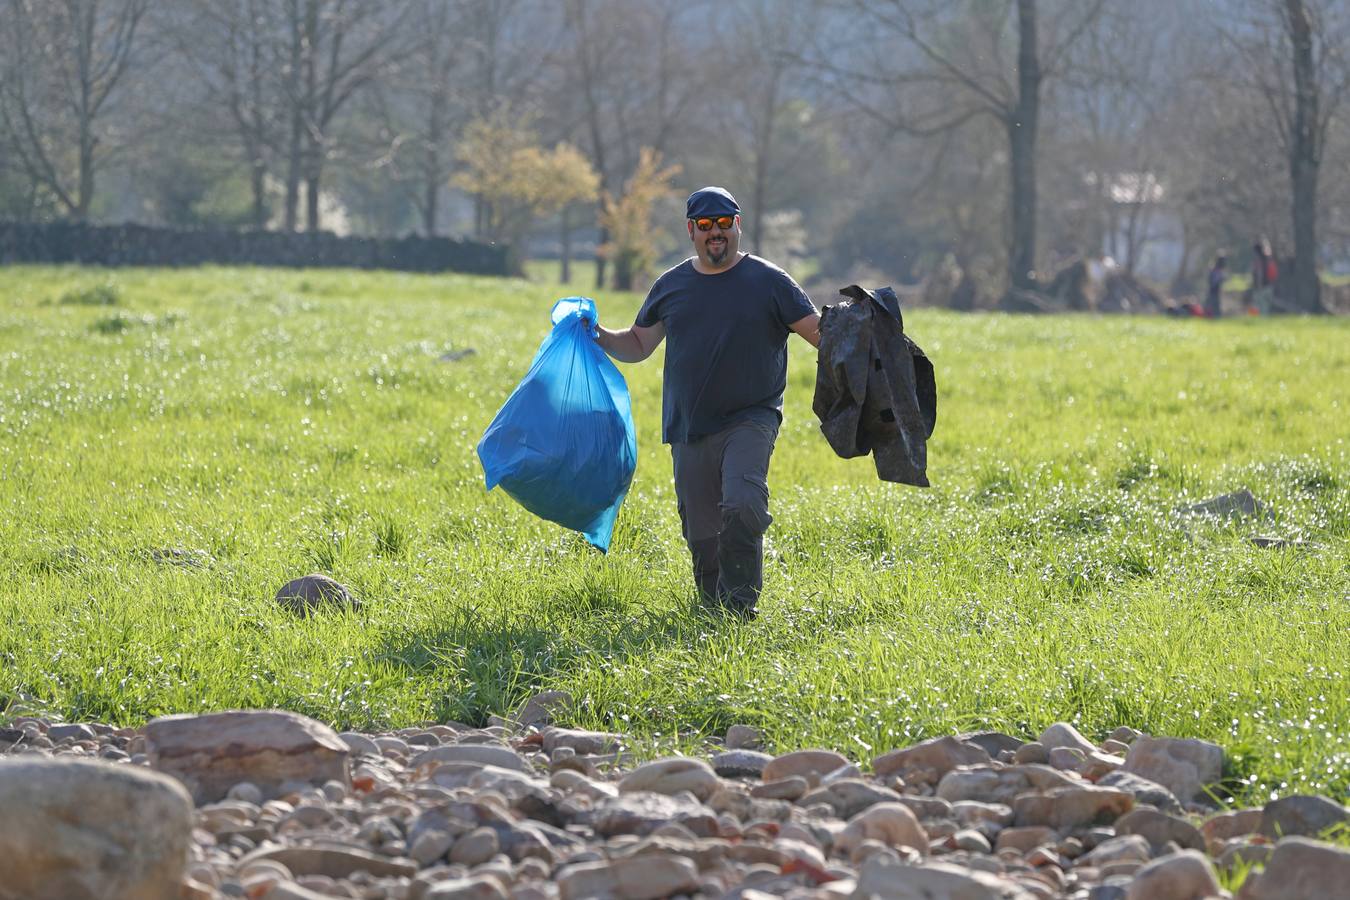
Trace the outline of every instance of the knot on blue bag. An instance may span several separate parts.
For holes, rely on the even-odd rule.
[[[599,315],[593,299],[569,296],[554,303],[551,312],[552,330],[541,344],[528,371],[486,430],[477,447],[489,490],[498,485],[528,510],[545,519],[582,533],[591,544],[607,552],[616,517],[631,483],[636,464],[636,441],[629,394],[623,377],[596,342]]]
[[[570,318],[576,318],[587,324],[589,334],[594,338],[598,333],[598,314],[596,306],[593,300],[587,297],[567,297],[556,301],[551,310],[551,321],[556,326]]]

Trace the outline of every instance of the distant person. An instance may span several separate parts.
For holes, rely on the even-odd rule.
[[[1223,253],[1218,253],[1208,275],[1208,288],[1204,308],[1204,312],[1207,317],[1214,318],[1220,317],[1222,313],[1221,304],[1223,286],[1228,276],[1227,263],[1227,256]]]
[[[1262,236],[1253,246],[1253,254],[1251,280],[1251,310],[1254,314],[1265,315],[1270,314],[1274,293],[1274,286],[1278,278],[1278,267],[1268,240]]]
[[[695,255],[662,274],[652,286],[632,326],[619,330],[599,329],[597,341],[612,358],[628,363],[643,361],[668,337],[663,376],[663,441],[671,446],[675,489],[683,533],[692,558],[694,579],[704,606],[753,619],[762,586],[763,536],[771,523],[766,475],[781,421],[787,369],[787,339],[793,331],[818,349],[820,316],[809,297],[787,273],[769,261],[740,251],[741,211],[731,193],[719,187],[706,187],[688,196],[685,222]]]

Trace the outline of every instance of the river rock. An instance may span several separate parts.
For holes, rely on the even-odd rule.
[[[729,727],[725,736],[725,746],[730,750],[744,749],[749,750],[759,750],[764,744],[764,735],[760,730],[751,726],[740,724],[736,724]]]
[[[925,780],[935,783],[951,770],[959,766],[988,764],[992,761],[988,753],[980,747],[963,742],[952,736],[942,736],[878,756],[873,761],[873,770],[879,778],[898,773],[907,780],[911,777],[908,773],[923,772],[927,776]]]
[[[564,769],[553,773],[550,777],[550,785],[569,794],[578,794],[586,796],[593,800],[618,796],[618,788],[607,782],[594,780],[578,772]]]
[[[1090,781],[1096,782],[1115,771],[1124,764],[1123,757],[1099,751],[1093,751],[1085,756],[1078,766],[1076,771]]]
[[[1059,829],[1072,829],[1094,824],[1110,823],[1133,808],[1133,797],[1126,792],[1111,788],[1092,787],[1086,786],[1057,788],[1043,793],[1031,793],[1018,796],[1012,803],[1016,825],[1043,825]]]
[[[996,851],[1010,850],[1023,854],[1028,853],[1037,847],[1054,842],[1057,838],[1057,832],[1052,828],[1045,826],[1022,826],[1005,828],[998,833],[995,846]]]
[[[943,776],[936,789],[937,796],[948,801],[974,800],[1011,805],[1014,799],[1023,793],[1067,787],[1076,787],[1083,784],[1082,780],[1045,765],[1028,764],[1000,768],[986,765],[954,769]]]
[[[1080,733],[1072,724],[1060,722],[1047,727],[1037,739],[1048,751],[1058,748],[1067,748],[1077,750],[1086,755],[1095,751],[1097,747]]]
[[[177,900],[187,867],[193,823],[192,803],[184,786],[170,777],[138,767],[90,761],[25,757],[0,761],[0,897],[4,900]]]
[[[669,832],[677,830],[685,832],[677,836],[673,833],[657,833],[613,852],[613,858],[651,854],[682,857],[691,860],[701,872],[718,867],[723,863],[730,845],[725,839],[701,839],[693,836],[685,829],[673,825]]]
[[[1118,835],[1137,835],[1145,838],[1152,847],[1160,848],[1172,841],[1183,849],[1206,850],[1206,840],[1197,828],[1185,820],[1154,809],[1142,807],[1133,810],[1118,819],[1114,826]]]
[[[97,734],[89,724],[52,724],[47,731],[48,738],[54,742],[59,742],[67,740],[93,740],[97,739]]]
[[[575,706],[575,698],[569,692],[557,690],[540,692],[527,699],[517,710],[513,717],[514,721],[524,726],[531,727],[551,724],[559,717],[567,715]]]
[[[685,821],[691,817],[712,816],[712,811],[698,803],[683,799],[650,792],[635,792],[604,800],[597,804],[591,816],[591,824],[597,833],[607,836],[622,834],[646,835],[670,821]]]
[[[1158,738],[1144,736],[1137,739],[1131,746],[1126,756],[1123,770],[1158,783],[1168,789],[1183,803],[1196,799],[1205,787],[1221,780],[1224,755],[1221,747],[1213,743],[1196,739]]]
[[[348,747],[353,754],[377,757],[383,755],[380,747],[372,739],[365,735],[353,732],[341,732],[339,737]]]
[[[764,768],[773,758],[770,754],[744,749],[737,749],[716,754],[712,758],[712,768],[717,775],[728,778],[747,777],[761,777]]]
[[[750,797],[774,800],[787,800],[794,801],[801,797],[809,790],[810,786],[806,778],[799,776],[790,776],[780,779],[764,782],[751,788]]]
[[[808,806],[819,803],[830,806],[839,818],[847,820],[869,807],[881,802],[901,802],[901,795],[892,790],[874,785],[860,779],[841,779],[822,786],[801,797],[798,801],[799,806]]]
[[[560,900],[587,900],[599,897],[614,897],[620,900],[654,900],[676,894],[696,892],[700,884],[698,870],[693,862],[682,857],[651,854],[643,854],[614,860],[574,864],[564,867],[556,877]]]
[[[698,759],[680,756],[655,760],[639,766],[621,779],[618,784],[621,794],[644,791],[672,795],[685,791],[692,793],[700,800],[706,800],[721,786],[721,781],[708,764]]]
[[[821,776],[849,764],[848,759],[838,752],[819,749],[807,749],[787,753],[776,757],[765,766],[761,776],[764,781],[773,781],[795,775],[807,778],[811,783],[818,783]]]
[[[868,900],[1035,900],[1034,896],[1012,881],[993,874],[939,862],[911,866],[878,853],[869,858],[861,867],[853,897]]]
[[[1212,848],[1226,840],[1243,835],[1253,834],[1259,832],[1264,813],[1263,809],[1242,809],[1218,814],[1202,823],[1199,829],[1206,841],[1208,846]]]
[[[329,727],[299,714],[278,710],[224,712],[202,715],[174,715],[154,719],[145,726],[147,753],[152,766],[183,781],[198,805],[223,799],[234,784],[243,781],[253,783],[269,797],[277,796],[287,782],[307,782],[319,785],[332,780],[350,789],[349,746]]]
[[[308,616],[324,607],[353,610],[359,609],[361,604],[350,593],[344,585],[325,575],[314,573],[291,580],[277,591],[274,600],[285,609],[299,616]]]
[[[1146,862],[1150,859],[1150,843],[1144,836],[1131,834],[1111,838],[1094,847],[1080,858],[1079,863],[1096,867],[1101,867],[1111,863],[1123,861]]]
[[[418,867],[415,862],[376,854],[353,847],[323,846],[282,846],[278,847],[265,847],[249,854],[240,860],[239,866],[241,870],[252,861],[267,860],[278,862],[294,875],[320,875],[332,878],[344,878],[361,871],[377,876],[396,876],[411,877],[417,873]]]
[[[1307,795],[1295,795],[1270,802],[1264,808],[1259,829],[1260,834],[1275,839],[1295,835],[1317,838],[1321,838],[1327,830],[1343,824],[1350,824],[1350,809],[1323,796]]]
[[[441,880],[430,884],[422,895],[422,900],[506,900],[510,896],[502,886],[499,879],[487,874],[470,877]]]
[[[927,855],[929,848],[928,836],[912,811],[904,804],[887,802],[874,805],[854,816],[835,840],[835,849],[848,856],[858,849],[865,841],[874,840],[891,847],[909,847],[923,855]]]
[[[1181,804],[1172,792],[1158,783],[1129,772],[1118,769],[1097,779],[1096,784],[1102,787],[1111,787],[1130,792],[1135,798],[1136,802],[1153,806],[1163,811],[1171,812],[1181,810]]]
[[[957,736],[958,740],[978,747],[984,750],[991,758],[998,759],[1002,753],[1015,753],[1025,742],[1015,737],[996,731],[981,731],[961,734]]]
[[[965,827],[976,827],[984,823],[992,823],[1000,828],[1010,825],[1013,819],[1012,809],[1008,805],[984,803],[979,801],[959,801],[951,804],[951,815]]]
[[[1176,508],[1178,513],[1188,516],[1200,516],[1229,521],[1260,516],[1269,516],[1266,505],[1257,499],[1249,489],[1244,488],[1237,491],[1207,499],[1196,504]]]
[[[1014,753],[1013,762],[1020,765],[1031,764],[1047,764],[1049,760],[1049,752],[1045,746],[1038,741],[1033,741],[1021,745]]]
[[[331,895],[317,892],[292,881],[285,880],[272,881],[265,892],[261,894],[261,900],[327,900]],[[257,890],[261,888],[261,883],[250,883],[249,888]]]
[[[621,748],[624,742],[624,736],[620,734],[550,727],[543,730],[541,738],[544,751],[552,755],[558,747],[567,747],[579,755],[588,755],[601,754]]]
[[[411,760],[410,765],[416,769],[439,764],[467,763],[479,766],[490,766],[529,774],[533,770],[528,762],[519,754],[507,747],[484,743],[460,743],[435,746],[421,752]]]
[[[1137,871],[1126,893],[1127,900],[1203,900],[1220,894],[1220,888],[1213,866],[1204,854],[1192,849],[1155,859]]]
[[[1264,867],[1268,863],[1275,846],[1265,842],[1259,843],[1242,839],[1236,839],[1228,843],[1217,856],[1216,865],[1221,870],[1230,871],[1239,867],[1246,868],[1257,865]]]

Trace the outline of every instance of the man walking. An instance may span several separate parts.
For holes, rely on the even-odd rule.
[[[695,581],[703,603],[751,619],[762,587],[763,536],[772,520],[768,508],[767,470],[782,416],[789,334],[793,331],[818,348],[820,316],[809,298],[786,272],[764,259],[739,251],[740,209],[729,191],[711,186],[692,193],[687,202],[687,230],[696,254],[658,277],[631,327],[619,330],[599,329],[597,340],[610,356],[624,363],[644,360],[668,337],[663,378],[663,441],[671,446],[676,492],[683,533],[692,557]]]

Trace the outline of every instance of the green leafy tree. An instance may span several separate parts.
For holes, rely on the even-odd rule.
[[[485,209],[485,237],[511,246],[513,267],[519,269],[524,257],[523,239],[531,225],[540,218],[555,214],[571,203],[595,196],[599,183],[598,177],[586,156],[570,144],[560,143],[549,149],[540,145],[534,131],[501,115],[469,124],[459,147],[459,158],[463,168],[452,180],[453,184],[479,198]]]
[[[619,198],[607,193],[602,198],[601,224],[611,239],[599,249],[605,258],[614,262],[614,288],[618,290],[633,290],[638,280],[648,275],[660,252],[660,237],[662,233],[654,224],[653,213],[657,203],[673,194],[672,179],[682,171],[679,165],[663,166],[661,154],[645,146],[640,152],[638,165]]]

